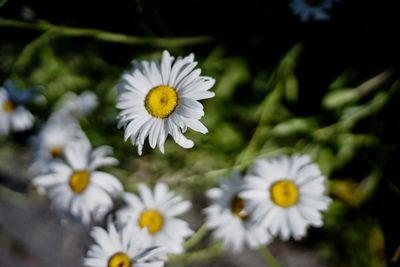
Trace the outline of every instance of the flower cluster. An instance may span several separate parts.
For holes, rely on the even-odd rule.
[[[213,205],[205,209],[207,226],[214,230],[214,238],[223,240],[224,246],[239,252],[245,244],[252,249],[268,243],[272,237],[279,236],[285,241],[292,237],[297,240],[303,237],[306,233],[307,226],[322,226],[322,218],[320,212],[326,210],[331,199],[324,195],[325,187],[325,177],[321,173],[317,165],[313,164],[308,156],[296,156],[291,157],[285,156],[269,159],[258,159],[243,178],[236,172],[232,174],[232,178],[221,182],[220,188],[214,188],[207,191],[208,197],[213,201]]]
[[[56,110],[41,127],[39,133],[31,140],[35,151],[31,170],[35,175],[32,181],[40,193],[48,195],[55,210],[62,216],[87,225],[97,224],[107,218],[107,228],[93,227],[91,235],[95,243],[89,249],[82,263],[90,267],[122,267],[141,266],[154,267],[163,266],[169,254],[184,254],[184,243],[194,232],[186,221],[179,217],[191,208],[192,204],[170,189],[166,183],[157,182],[153,189],[142,183],[137,184],[137,192],[125,192],[121,181],[112,174],[101,170],[101,168],[118,164],[118,160],[111,156],[113,149],[107,145],[94,148],[79,124],[79,119],[90,113],[97,105],[97,97],[88,91],[79,95],[69,94],[61,99]],[[211,229],[215,240],[221,240],[225,248],[238,253],[246,246],[252,249],[267,245],[275,236],[287,240],[291,237],[297,240],[305,236],[308,226],[322,226],[322,211],[327,209],[330,199],[325,194],[325,178],[308,156],[295,155],[256,160],[244,175],[235,170],[230,177],[221,178],[220,187],[209,189],[206,194],[213,204],[204,209],[206,228]],[[151,148],[158,146],[162,153],[169,134],[182,148],[191,148],[195,144],[184,136],[188,128],[204,134],[209,130],[199,121],[204,116],[203,105],[198,101],[213,97],[214,93],[209,91],[216,82],[212,77],[202,76],[192,53],[188,57],[174,59],[168,52],[163,51],[161,62],[150,61],[133,62],[133,70],[124,74],[118,86],[118,96],[116,107],[120,110],[118,116],[118,127],[124,129],[124,140],[130,139],[141,156],[147,137]],[[29,90],[18,97],[14,87],[6,84],[5,89],[0,87],[0,104],[2,108],[0,133],[9,133],[10,126],[14,131],[27,129],[33,125],[33,116],[21,103],[27,102]],[[114,200],[119,200],[123,205],[115,210]]]
[[[114,165],[119,162],[109,154],[113,153],[111,147],[105,146],[93,148],[88,138],[80,127],[78,119],[90,113],[97,106],[97,98],[91,92],[84,92],[80,96],[70,93],[60,100],[56,110],[42,127],[38,135],[32,138],[32,144],[35,149],[35,157],[31,169],[37,175],[33,179],[33,183],[40,193],[49,195],[53,208],[63,216],[85,224],[99,223],[112,211],[114,199],[121,198],[127,204],[115,213],[115,223],[109,215],[107,230],[97,227],[93,229],[91,235],[96,243],[90,248],[84,261],[85,266],[127,267],[132,266],[164,266],[165,253],[182,253],[184,240],[193,234],[188,223],[178,218],[191,207],[191,203],[170,190],[165,183],[156,183],[153,194],[145,184],[138,184],[138,195],[124,191],[120,180],[111,174],[98,170],[102,167]],[[125,128],[125,139],[130,138],[133,144],[138,145],[138,153],[141,154],[144,141],[148,136],[152,149],[157,145],[163,153],[165,140],[170,133],[176,143],[185,148],[193,147],[193,143],[182,135],[189,128],[204,133],[208,132],[206,128],[199,120],[204,114],[203,107],[198,100],[214,97],[214,93],[207,91],[214,85],[214,79],[200,75],[200,69],[195,69],[196,65],[193,54],[175,61],[168,52],[164,50],[161,63],[143,61],[134,63],[135,70],[123,75],[123,80],[120,84],[117,106],[121,111],[118,116],[119,126]],[[10,104],[4,100],[4,107]]]

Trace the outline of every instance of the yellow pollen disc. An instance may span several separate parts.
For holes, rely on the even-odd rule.
[[[290,180],[286,179],[282,179],[272,184],[270,191],[272,201],[277,205],[284,208],[287,208],[297,203],[299,195],[298,189],[296,185]]]
[[[146,210],[141,213],[141,214],[139,218],[139,226],[142,228],[147,227],[148,231],[150,234],[154,234],[158,232],[162,227],[164,223],[164,221],[163,217],[158,210]]]
[[[230,205],[231,211],[231,212],[238,217],[243,220],[245,220],[248,218],[248,214],[247,213],[244,209],[245,205],[245,203],[243,199],[236,195],[232,198]]]
[[[54,158],[58,158],[62,156],[64,152],[64,150],[62,146],[55,146],[51,147],[49,151],[52,157]]]
[[[178,95],[175,89],[171,87],[167,86],[158,86],[151,89],[147,95],[145,99],[145,107],[150,114],[154,117],[159,118],[166,118],[170,116],[176,108],[178,104]]]
[[[69,185],[72,191],[77,194],[82,193],[87,187],[89,183],[90,177],[90,175],[88,171],[86,170],[83,170],[79,171],[75,171],[71,176],[69,181]]]
[[[3,101],[3,110],[6,112],[10,112],[14,110],[14,106],[13,102],[12,102],[8,100],[7,99],[4,103]]]
[[[132,266],[132,262],[130,258],[126,253],[119,252],[117,253],[116,253],[112,256],[110,258],[108,262],[108,267],[130,267]]]
[[[304,1],[305,3],[306,4],[313,7],[320,6],[322,4],[323,0],[306,0]]]

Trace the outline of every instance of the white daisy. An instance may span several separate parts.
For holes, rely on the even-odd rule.
[[[293,1],[289,4],[294,14],[299,15],[302,21],[307,21],[312,18],[316,20],[329,20],[330,16],[326,13],[327,10],[331,8],[334,1],[335,0],[291,0]]]
[[[69,142],[65,148],[65,158],[66,162],[53,162],[49,167],[51,173],[33,178],[33,184],[39,188],[44,188],[47,192],[52,201],[53,206],[59,211],[65,214],[69,214],[87,225],[92,219],[96,221],[101,220],[108,211],[110,211],[113,205],[112,198],[123,192],[122,186],[120,182],[117,178],[110,174],[96,170],[98,167],[117,164],[117,159],[107,156],[113,151],[109,146],[102,146],[92,150],[90,143],[86,139],[74,142]]]
[[[154,190],[154,195],[147,186],[140,183],[138,187],[140,197],[130,193],[125,193],[124,199],[128,205],[116,213],[117,221],[121,224],[131,223],[143,228],[147,228],[149,233],[149,238],[152,245],[166,247],[170,253],[182,253],[183,249],[182,245],[185,238],[191,235],[193,232],[189,227],[188,223],[175,217],[184,213],[190,208],[191,203],[184,200],[169,189],[167,185],[163,183],[157,183]]]
[[[95,109],[98,105],[98,98],[93,92],[89,91],[83,91],[80,95],[70,92],[64,95],[57,104],[59,113],[65,113],[66,115],[70,115],[74,117],[79,118],[87,115]]]
[[[301,238],[305,235],[308,225],[319,227],[323,224],[320,211],[326,210],[330,202],[330,198],[324,195],[325,187],[325,177],[321,173],[317,165],[312,163],[309,157],[296,155],[291,157],[285,156],[269,159],[260,159],[255,162],[251,169],[249,174],[245,176],[245,190],[239,195],[248,200],[254,208],[255,218],[261,221],[268,229],[273,236],[279,235],[283,240],[287,240],[291,236],[296,240]]]
[[[62,113],[56,113],[50,117],[37,136],[32,139],[32,143],[34,150],[34,161],[32,168],[35,173],[45,173],[49,171],[48,166],[55,160],[60,160],[63,158],[66,145],[71,142],[88,139],[76,121],[67,116]]]
[[[118,231],[115,226],[110,220],[108,223],[108,227],[107,231],[99,227],[94,227],[91,232],[91,236],[94,240],[96,244],[92,245],[83,261],[83,265],[90,267],[160,267],[164,266],[164,261],[160,259],[165,257],[165,249],[157,247],[150,247],[146,245],[147,235],[147,230],[138,228],[133,225],[127,225]]]
[[[10,81],[4,82],[4,87],[0,87],[0,135],[8,134],[11,128],[14,131],[23,131],[32,128],[34,122],[34,118],[30,111],[25,108],[24,106],[28,101],[32,99],[34,92],[32,89],[20,90],[16,87],[14,83]]]
[[[214,230],[213,235],[214,239],[222,240],[224,247],[228,249],[232,249],[235,252],[240,252],[246,244],[251,249],[259,248],[258,247],[266,244],[270,241],[270,236],[265,227],[255,222],[252,217],[252,213],[245,201],[239,196],[239,194],[243,188],[243,182],[239,172],[234,172],[231,179],[225,178],[220,182],[220,188],[213,188],[207,191],[207,196],[212,200],[213,204],[205,209],[206,217],[206,226]]]
[[[216,83],[212,77],[200,76],[201,69],[194,69],[197,64],[194,60],[193,53],[184,58],[178,58],[175,62],[168,52],[163,51],[161,63],[154,61],[149,61],[134,62],[134,70],[123,75],[123,81],[118,85],[119,95],[116,108],[120,109],[118,127],[125,127],[124,140],[130,138],[133,145],[138,146],[138,153],[142,154],[142,148],[146,138],[149,137],[149,143],[152,148],[159,147],[160,151],[164,153],[164,144],[168,135],[172,135],[175,142],[185,148],[192,148],[194,143],[182,134],[189,128],[204,134],[208,132],[207,128],[198,120],[204,115],[203,106],[198,100],[214,97],[214,92],[207,91]]]

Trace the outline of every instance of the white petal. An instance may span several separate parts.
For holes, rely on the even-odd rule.
[[[175,83],[176,85],[180,83],[182,80],[183,79],[196,67],[197,63],[198,62],[194,62],[196,61],[189,63],[185,65],[184,66],[178,75]],[[179,91],[179,86],[178,89]]]
[[[91,181],[95,184],[102,188],[105,191],[112,195],[115,195],[123,192],[123,188],[121,182],[114,176],[104,172],[96,171],[91,173]]]
[[[83,263],[85,266],[92,267],[103,267],[107,265],[107,261],[101,260],[103,259],[91,258],[85,258],[83,259]]]
[[[143,116],[141,116],[129,122],[125,130],[124,137],[125,142],[130,136],[135,136],[139,131],[145,122],[152,118],[151,117],[151,116],[147,114],[143,114]]]
[[[184,120],[187,126],[188,127],[195,131],[199,132],[203,134],[204,134],[208,133],[208,129],[199,121],[195,119],[188,118]]]
[[[163,121],[161,119],[158,119],[154,120],[152,127],[149,134],[149,141],[150,147],[154,149],[157,143],[159,135],[160,135],[161,126],[163,125]]]
[[[135,209],[139,209],[139,210],[143,208],[143,206],[142,202],[139,197],[132,193],[125,193],[124,196],[124,200]]]
[[[314,196],[310,195],[302,194],[300,198],[299,204],[302,205],[308,206],[318,210],[326,210],[330,202],[330,200],[328,197],[322,196]]]
[[[166,209],[166,214],[169,216],[177,216],[182,214],[189,210],[191,206],[191,203],[188,201],[183,201],[178,204],[174,205],[174,206],[167,210]]]
[[[157,183],[154,190],[154,198],[156,203],[158,203],[162,201],[165,197],[167,194],[169,189],[167,185],[164,183]]]
[[[147,186],[143,184],[139,184],[138,187],[138,191],[139,189],[140,196],[143,200],[145,206],[149,208],[154,208],[155,206],[154,200],[152,194],[150,190]]]
[[[297,208],[296,207],[292,207],[288,209],[288,217],[289,225],[293,234],[292,236],[297,240],[301,239],[305,234],[307,225],[306,221],[302,218]]]
[[[162,82],[164,85],[168,85],[169,83],[169,78],[171,70],[171,66],[173,59],[170,55],[168,51],[164,50],[162,55],[161,68]]]
[[[82,170],[87,168],[88,166],[88,154],[91,148],[90,145],[87,140],[81,140],[83,141],[75,142],[71,142],[66,146],[65,151],[65,155],[67,160],[71,166],[74,170]]]
[[[178,114],[184,117],[191,118],[199,120],[203,115],[204,117],[204,111],[201,109],[194,109],[182,104],[183,105],[179,105],[176,110],[177,114]]]
[[[184,148],[188,149],[193,147],[194,145],[193,141],[190,140],[186,138],[186,137],[181,134],[180,133],[180,137],[179,140],[175,140],[176,143]]]

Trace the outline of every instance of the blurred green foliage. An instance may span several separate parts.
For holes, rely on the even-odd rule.
[[[380,218],[369,212],[371,202],[378,201],[377,192],[388,179],[383,177],[385,165],[379,157],[387,152],[381,143],[379,132],[367,126],[375,122],[394,94],[398,92],[399,82],[392,69],[386,70],[354,86],[354,70],[346,70],[327,87],[318,107],[313,107],[312,113],[305,115],[296,111],[309,103],[300,101],[305,98],[298,75],[298,63],[303,51],[303,44],[296,44],[285,54],[274,68],[265,68],[254,71],[247,57],[230,54],[224,45],[212,43],[209,51],[195,55],[203,74],[216,78],[217,82],[213,89],[217,97],[203,102],[206,115],[202,120],[209,130],[207,136],[189,131],[187,135],[196,142],[192,150],[184,150],[169,139],[164,154],[145,146],[143,157],[137,156],[135,148],[128,142],[122,142],[123,131],[116,128],[117,111],[115,107],[116,91],[115,87],[123,71],[130,68],[129,63],[133,58],[160,58],[162,50],[157,47],[170,47],[176,54],[183,55],[197,50],[181,47],[187,44],[168,39],[165,44],[160,40],[145,39],[149,47],[132,47],[133,52],[125,59],[125,65],[119,65],[108,58],[103,58],[97,41],[120,42],[114,36],[105,34],[98,40],[98,31],[75,32],[69,28],[48,26],[42,33],[20,49],[13,50],[13,53],[0,53],[1,68],[7,70],[9,77],[0,77],[14,80],[22,87],[35,85],[40,88],[46,100],[31,106],[39,119],[38,128],[54,110],[60,97],[69,91],[80,92],[91,89],[99,98],[99,106],[90,117],[82,119],[81,124],[94,146],[106,144],[112,146],[121,165],[107,169],[123,181],[126,190],[134,190],[138,181],[166,181],[190,199],[204,201],[202,193],[205,189],[215,185],[218,178],[233,169],[245,170],[256,157],[293,153],[309,154],[320,166],[322,171],[329,179],[329,192],[335,200],[326,215],[326,226],[322,229],[313,229],[309,239],[322,255],[338,266],[354,266],[372,267],[385,266],[389,260],[385,254],[385,242],[391,232],[381,228]],[[26,151],[26,146],[14,148]],[[2,145],[9,140],[2,139]],[[1,7],[6,1],[0,1]]]

